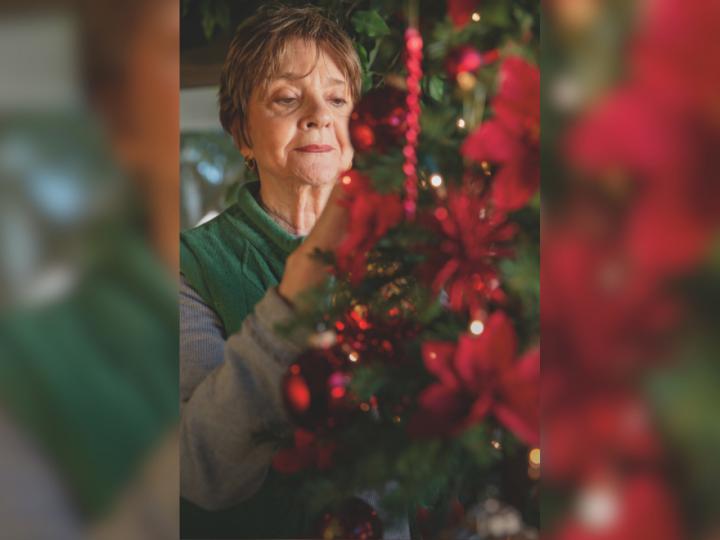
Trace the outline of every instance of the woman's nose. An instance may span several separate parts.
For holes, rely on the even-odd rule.
[[[305,130],[310,129],[327,127],[331,124],[332,116],[328,106],[323,100],[312,100],[300,121],[300,127]]]

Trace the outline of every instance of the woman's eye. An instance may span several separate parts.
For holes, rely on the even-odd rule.
[[[340,106],[342,106],[346,104],[347,102],[347,100],[343,98],[331,98],[330,100],[333,105]]]
[[[275,99],[275,103],[277,103],[283,105],[289,105],[295,102],[295,98],[291,97],[283,97]]]

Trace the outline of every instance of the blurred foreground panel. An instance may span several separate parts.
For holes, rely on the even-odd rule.
[[[720,3],[712,1],[656,0],[635,1],[553,0],[547,2],[543,40],[543,176],[542,301],[544,452],[544,495],[543,526],[546,537],[561,540],[710,540],[720,538],[720,425],[716,419],[720,404],[720,234]]]
[[[0,10],[0,271],[0,523],[7,538],[177,538],[178,473],[176,435],[178,394],[176,289],[178,121],[178,7],[175,1],[140,2],[36,3],[21,8],[11,5]]]

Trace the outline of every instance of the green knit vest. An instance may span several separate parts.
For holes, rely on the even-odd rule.
[[[183,232],[181,236],[181,272],[189,283],[221,319],[226,337],[238,331],[243,321],[269,288],[276,286],[281,280],[287,256],[299,246],[303,239],[292,236],[271,219],[258,203],[259,183],[253,182],[241,187],[237,202],[212,220],[196,228]],[[309,525],[303,502],[294,494],[282,489],[277,476],[271,468],[260,492],[234,508],[217,512],[208,512],[183,499],[181,503],[181,538],[299,538],[306,532]]]
[[[242,322],[269,288],[277,285],[281,280],[287,256],[299,246],[304,238],[292,236],[271,219],[258,203],[259,182],[251,182],[240,189],[237,202],[211,221],[182,233],[180,254],[181,272],[190,284],[209,305],[216,311],[223,323],[226,335],[231,335],[239,329]]]

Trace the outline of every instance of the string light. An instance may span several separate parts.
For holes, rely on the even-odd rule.
[[[466,72],[461,72],[456,76],[456,80],[460,88],[464,91],[470,91],[476,86],[477,82],[477,78],[472,73]]]
[[[430,182],[432,186],[436,188],[440,187],[443,183],[443,179],[441,175],[436,173],[430,177]]]
[[[502,445],[499,441],[495,440],[491,440],[490,445],[496,450],[501,450],[502,446]]]
[[[477,336],[478,335],[482,334],[484,330],[484,324],[482,321],[478,320],[473,320],[470,324],[469,329],[472,334]]]
[[[481,17],[480,13],[476,12],[473,12],[471,16],[472,21],[477,22],[481,21]]]
[[[345,175],[342,179],[342,183],[345,185],[349,185],[351,182],[351,178],[349,175]]]
[[[466,123],[464,119],[463,118],[459,118],[456,123],[457,127],[461,129],[463,129],[466,127]]]
[[[541,452],[540,448],[533,448],[528,455],[528,459],[530,466],[536,468],[540,467],[541,461]]]
[[[540,469],[541,459],[541,452],[540,448],[534,448],[529,451],[528,456],[528,477],[533,480],[539,480],[541,473]]]
[[[355,363],[356,362],[357,362],[359,358],[359,354],[355,351],[352,351],[348,356],[350,361]]]

